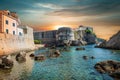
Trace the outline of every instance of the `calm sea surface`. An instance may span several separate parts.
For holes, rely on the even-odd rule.
[[[14,68],[13,66],[12,70],[0,70],[0,80],[114,80],[106,74],[99,74],[94,68],[94,66],[97,62],[107,60],[115,60],[120,61],[120,51],[115,50],[111,50],[98,48],[94,48],[94,45],[86,45],[88,46],[83,46],[87,50],[78,51],[74,50],[77,48],[75,47],[70,47],[69,51],[65,51],[61,52],[61,56],[57,58],[48,58],[44,61],[40,62],[41,61],[33,61],[35,60],[31,58],[28,56],[32,53],[31,52],[27,54],[26,59],[27,57],[27,61],[23,63],[19,63],[15,61],[15,57],[13,54],[12,58],[14,61]],[[49,49],[41,49],[34,52],[36,54],[43,54]],[[86,56],[90,57],[93,56],[96,58],[94,59],[88,58],[90,59],[86,60],[85,60],[81,57]]]

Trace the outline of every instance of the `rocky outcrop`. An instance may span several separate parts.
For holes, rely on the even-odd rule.
[[[84,36],[84,40],[88,43],[86,44],[95,44],[96,42],[96,36],[94,34],[90,33],[86,33]]]
[[[102,48],[115,49],[120,50],[120,30],[119,32],[112,36],[108,41],[103,41],[100,45],[96,46]]]
[[[108,73],[108,75],[109,75],[115,79],[120,80],[120,62],[111,60],[106,60],[108,61],[103,61],[96,64],[95,64],[94,68],[99,72],[102,73]]]
[[[86,45],[87,43],[85,41],[81,40],[74,40],[73,42],[72,40],[71,46],[77,46]]]
[[[82,29],[78,30],[75,31],[75,39],[79,41],[81,41],[79,42],[83,45],[88,44],[95,44],[97,39],[95,34],[94,34],[93,30],[87,28],[83,30]],[[86,27],[81,27],[84,28]]]

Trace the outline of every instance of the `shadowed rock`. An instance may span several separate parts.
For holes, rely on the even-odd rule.
[[[94,67],[98,72],[103,73],[107,73],[112,77],[115,79],[116,79],[120,80],[120,62],[111,60],[106,60],[108,61],[103,61],[96,64],[95,65]]]
[[[85,48],[76,48],[76,50],[85,50]]]
[[[88,56],[83,56],[83,59],[87,60],[88,58]]]
[[[25,62],[26,60],[26,53],[24,52],[20,52],[20,53],[16,55],[16,61],[21,62]]]
[[[41,61],[46,59],[44,55],[38,55],[34,57],[34,60]]]
[[[100,45],[96,46],[97,47],[103,48],[114,49],[120,50],[120,31],[114,35],[107,41],[103,41]]]
[[[89,57],[92,59],[95,59],[95,57],[93,56]]]
[[[61,56],[60,55],[60,51],[58,50],[57,49],[54,53],[55,57]]]
[[[33,57],[35,56],[35,55],[33,53],[28,56]]]
[[[7,56],[3,56],[0,60],[0,68],[5,69],[11,69],[13,66],[13,61],[12,60],[7,58]]]
[[[59,57],[60,55],[60,51],[59,50],[55,50],[55,51],[50,52],[50,56],[48,57]]]

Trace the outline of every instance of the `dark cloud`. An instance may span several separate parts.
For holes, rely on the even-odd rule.
[[[65,9],[57,10],[50,13],[50,15],[53,15],[58,16],[56,15],[61,16],[72,17],[85,16],[100,15],[113,14],[113,15],[117,13],[120,13],[120,4],[119,6],[120,2],[120,1],[106,0],[102,1],[104,0],[95,0],[97,1],[88,0],[82,1],[84,0],[78,0],[80,1],[78,5],[78,2],[75,6],[74,4],[74,8],[71,8],[71,6],[67,6],[67,10],[65,6]],[[87,2],[85,4],[85,1],[89,1]]]
[[[1,0],[0,3],[0,9],[9,9],[11,11],[16,11],[20,16],[23,21],[28,22],[35,22],[35,21],[41,24],[41,23],[43,24],[44,23],[43,21],[46,21],[45,24],[47,24],[47,20],[48,21],[48,23],[50,19],[48,20],[47,19],[48,16],[56,16],[64,18],[66,17],[75,17],[79,20],[76,21],[75,18],[74,18],[73,23],[75,20],[76,22],[78,21],[83,22],[97,24],[95,23],[101,24],[101,23],[105,25],[116,25],[120,26],[120,22],[119,24],[120,18],[120,0],[18,0]],[[88,19],[86,19],[82,21],[80,21],[82,16],[83,18],[84,16],[88,16]],[[32,16],[33,18],[30,17]],[[23,18],[26,17],[25,19]],[[45,20],[44,19],[45,16]]]

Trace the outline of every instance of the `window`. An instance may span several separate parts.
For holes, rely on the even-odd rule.
[[[13,23],[13,27],[15,27],[15,23]]]
[[[19,32],[19,36],[22,36],[22,34],[23,33]]]
[[[6,24],[9,24],[8,20],[6,20]]]
[[[44,38],[44,32],[42,32],[42,38]]]
[[[15,35],[15,31],[13,31],[13,35]]]
[[[7,14],[10,15],[10,13]]]
[[[6,31],[7,35],[9,32],[9,30],[7,28]]]

